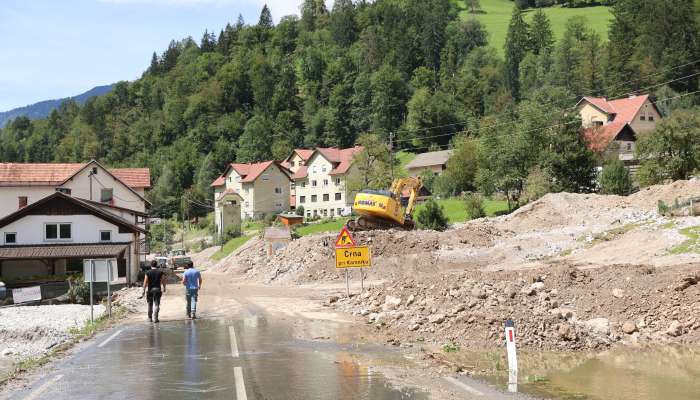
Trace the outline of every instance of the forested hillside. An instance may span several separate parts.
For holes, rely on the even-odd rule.
[[[489,46],[486,28],[474,18],[459,18],[460,9],[450,0],[379,0],[375,2],[336,0],[332,10],[327,10],[322,0],[305,0],[300,17],[283,17],[276,26],[266,6],[257,21],[246,23],[240,18],[219,32],[205,32],[201,39],[174,40],[162,53],[154,53],[150,68],[135,82],[119,82],[109,94],[89,100],[84,106],[66,102],[45,120],[17,119],[0,132],[0,161],[83,161],[95,158],[110,166],[150,166],[156,184],[150,194],[156,214],[170,215],[189,203],[185,199],[210,200],[208,185],[229,161],[246,162],[287,156],[293,147],[352,146],[362,133],[373,133],[376,139],[387,143],[390,131],[396,134],[396,149],[418,151],[454,145],[464,154],[479,150],[479,173],[461,173],[455,191],[477,186],[486,190],[522,190],[527,176],[537,169],[547,172],[561,189],[580,190],[582,185],[569,179],[592,158],[583,152],[575,118],[563,112],[583,94],[618,96],[636,90],[649,91],[664,99],[697,90],[700,71],[697,21],[691,3],[685,0],[617,0],[606,43],[583,17],[568,21],[561,40],[555,42],[549,19],[537,12],[527,25],[519,8],[514,8],[503,53]],[[666,109],[692,106],[698,97],[687,95],[663,104]],[[480,137],[478,145],[470,139]]]

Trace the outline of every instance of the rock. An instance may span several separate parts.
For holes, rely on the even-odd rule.
[[[609,328],[609,320],[605,318],[594,318],[583,322],[584,326],[594,333],[601,335],[608,335],[610,331]]]
[[[531,296],[535,294],[536,294],[536,290],[535,290],[528,286],[526,286],[522,288],[520,292],[525,295],[527,296]]]
[[[573,341],[577,340],[577,336],[575,328],[572,325],[568,324],[560,324],[558,328],[558,333],[561,338],[567,341]]]
[[[616,298],[620,298],[624,297],[624,290],[618,288],[614,288],[612,291],[612,295]]]
[[[13,354],[14,354],[14,349],[10,348],[5,348],[0,354],[5,357],[9,356]]]
[[[378,320],[379,316],[379,314],[377,313],[370,313],[368,317],[368,323],[372,323]]]
[[[458,305],[452,310],[451,314],[457,314],[465,310],[465,306],[463,305]]]
[[[367,309],[361,309],[360,311],[360,315],[362,316],[366,316],[370,314],[370,311]]]
[[[680,336],[683,333],[682,326],[679,321],[675,320],[670,324],[670,325],[666,332],[667,335],[674,337]]]
[[[622,331],[626,334],[630,335],[637,331],[637,327],[635,323],[631,321],[626,321],[622,326]]]
[[[487,293],[483,290],[480,288],[476,287],[472,289],[471,294],[474,297],[480,299],[484,299],[487,297]]]
[[[428,317],[429,322],[435,324],[440,324],[444,322],[446,317],[445,316],[444,314],[434,314]]]
[[[530,289],[538,292],[539,291],[540,291],[545,288],[543,287],[545,286],[544,282],[538,281],[539,282],[535,282],[530,285]]]
[[[420,327],[420,325],[418,324],[414,324],[409,327],[409,331],[417,331]]]
[[[406,305],[409,306],[415,302],[415,297],[412,293],[408,298],[406,302]]]
[[[508,286],[505,290],[504,292],[507,297],[512,299],[513,298],[517,295],[517,292],[515,288],[511,286]]]
[[[690,276],[683,279],[682,283],[678,285],[675,289],[677,291],[682,291],[693,285],[697,284],[700,280],[700,276]]]
[[[337,296],[330,296],[328,300],[328,304],[338,303],[339,297]]]
[[[402,301],[401,298],[388,295],[387,295],[385,299],[385,301],[382,307],[384,311],[387,311],[394,310],[400,305]]]

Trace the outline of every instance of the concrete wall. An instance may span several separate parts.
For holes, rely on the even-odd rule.
[[[318,216],[325,217],[338,216],[340,211],[352,206],[353,200],[346,189],[346,180],[348,174],[331,176],[329,174],[333,167],[332,163],[319,154],[315,154],[309,161],[307,170],[308,174],[307,178],[296,182],[296,201],[297,207],[302,206],[306,217]],[[336,193],[340,193],[340,200],[336,200]],[[324,194],[328,194],[328,201],[324,201]],[[316,201],[312,201],[314,194],[316,197]],[[303,196],[304,202],[301,201]],[[314,187],[314,180],[316,184]]]
[[[38,260],[13,260],[9,261],[2,261],[2,268],[0,276],[4,280],[10,281],[19,279],[28,278],[34,276],[47,276],[53,274],[51,260],[46,263]],[[55,263],[55,275],[64,275],[66,272],[66,259],[58,259],[54,261]]]
[[[90,182],[89,173],[93,168],[90,166],[82,171],[63,186],[72,190],[72,196],[100,202],[101,198],[101,190],[104,188],[109,189],[113,189],[113,205],[138,211],[145,212],[145,202],[142,200],[126,186],[109,175],[106,170],[98,167],[98,173],[92,177],[92,198],[90,192]]]
[[[17,245],[37,245],[55,243],[100,243],[100,231],[112,231],[112,242],[132,242],[132,233],[120,234],[118,227],[102,219],[92,215],[61,215],[53,216],[29,215],[0,229],[0,240],[4,246],[5,232],[17,233]],[[72,223],[72,240],[46,241],[44,235],[45,224],[50,222],[57,223]]]

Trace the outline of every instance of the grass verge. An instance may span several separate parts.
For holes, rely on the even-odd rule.
[[[679,232],[688,238],[688,239],[679,245],[672,248],[669,252],[671,254],[700,253],[700,226],[694,226],[681,229]]]
[[[325,222],[307,224],[307,225],[296,227],[296,233],[300,236],[305,236],[314,234],[318,233],[331,232],[339,232],[349,219],[347,218],[340,218]]]
[[[464,200],[457,198],[451,198],[449,199],[443,199],[437,200],[437,203],[442,206],[449,223],[463,222],[471,219],[466,210]],[[485,199],[484,202],[484,208],[487,216],[493,216],[502,213],[507,212],[508,208],[506,201]],[[414,215],[425,205],[417,205]]]
[[[229,255],[234,251],[238,249],[250,239],[253,237],[250,235],[245,235],[230,240],[225,244],[224,244],[220,250],[213,254],[211,258],[215,261],[219,261]]]

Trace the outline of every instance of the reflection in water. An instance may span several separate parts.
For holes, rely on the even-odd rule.
[[[189,323],[186,329],[187,330],[185,363],[183,381],[198,382],[200,378],[199,352],[197,336],[197,325],[194,323]]]
[[[646,348],[618,348],[597,354],[585,353],[521,353],[519,359],[521,380],[526,382],[522,387],[524,391],[545,396],[556,396],[560,398],[594,399],[641,400],[671,399],[676,400],[700,400],[700,348],[687,346],[658,346]],[[505,372],[500,372],[490,378],[502,385],[505,381]]]

